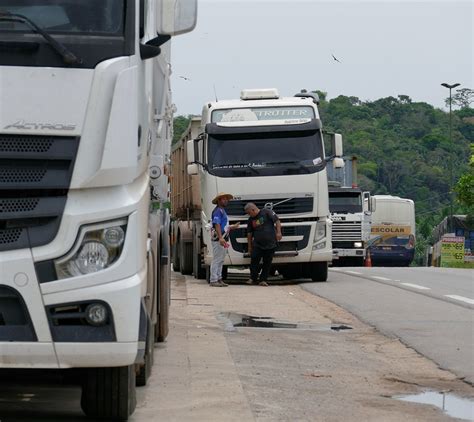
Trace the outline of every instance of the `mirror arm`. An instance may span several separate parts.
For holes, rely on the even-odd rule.
[[[157,37],[150,40],[145,44],[148,45],[155,47],[159,47],[171,39],[171,36],[169,35],[164,35],[156,34],[158,35]]]

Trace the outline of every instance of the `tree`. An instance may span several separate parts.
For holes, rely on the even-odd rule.
[[[452,97],[452,105],[460,107],[462,109],[469,108],[470,104],[474,102],[474,90],[467,88],[456,89],[456,93]],[[449,96],[445,101],[446,105],[449,106]]]
[[[188,127],[192,117],[193,116],[189,115],[187,116],[178,116],[174,118],[173,127],[173,139],[172,143],[175,144],[181,137]]]

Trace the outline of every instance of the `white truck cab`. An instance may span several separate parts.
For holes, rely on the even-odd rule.
[[[188,173],[199,175],[202,200],[201,220],[204,264],[209,265],[211,261],[210,232],[204,229],[209,223],[213,209],[212,200],[218,192],[230,192],[234,197],[227,207],[230,223],[241,222],[243,227],[230,233],[230,245],[224,266],[247,266],[250,261],[247,251],[246,216],[244,207],[247,202],[253,202],[260,208],[271,208],[281,219],[283,237],[276,251],[273,266],[286,278],[310,277],[315,281],[326,281],[328,263],[332,261],[331,224],[329,213],[326,161],[317,96],[304,91],[292,97],[281,97],[276,89],[257,89],[253,90],[243,90],[240,99],[209,102],[203,108],[201,134],[197,139],[188,141]],[[342,156],[342,141],[336,136],[333,143],[338,157]]]
[[[82,384],[82,407],[87,415],[96,418],[126,420],[135,408],[135,383],[144,384],[150,371],[154,340],[164,340],[168,331],[169,280],[168,245],[169,217],[163,204],[167,197],[168,183],[163,170],[170,149],[173,111],[170,87],[170,37],[194,29],[197,11],[197,0],[82,0],[0,0],[0,93],[0,372],[5,369],[37,369],[74,370]]]

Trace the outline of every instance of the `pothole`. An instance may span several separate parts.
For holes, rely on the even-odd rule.
[[[432,391],[427,391],[425,392],[411,395],[395,396],[393,398],[403,401],[408,402],[433,405],[437,407],[450,416],[456,418],[470,421],[474,421],[474,400],[460,397],[451,393]]]
[[[335,331],[352,330],[351,326],[344,324],[323,324],[301,323],[297,323],[281,320],[266,316],[255,316],[230,312],[226,313],[220,313],[217,318],[224,321],[227,330],[231,330],[239,327],[250,328],[275,329],[295,329],[302,330],[325,331]]]

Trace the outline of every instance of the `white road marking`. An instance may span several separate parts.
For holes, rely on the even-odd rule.
[[[424,286],[416,285],[418,284],[406,283],[400,283],[403,285],[414,288],[422,290],[432,290],[429,288]]]
[[[391,281],[391,279],[385,277],[379,276],[371,276],[371,278],[378,279],[384,281]]]
[[[445,295],[445,297],[446,297],[461,301],[474,305],[474,299],[472,299],[465,297],[457,295]]]
[[[332,267],[332,268],[329,269],[332,271],[343,271],[341,269]]]
[[[345,272],[349,274],[362,275],[362,273],[354,271],[346,270]]]

